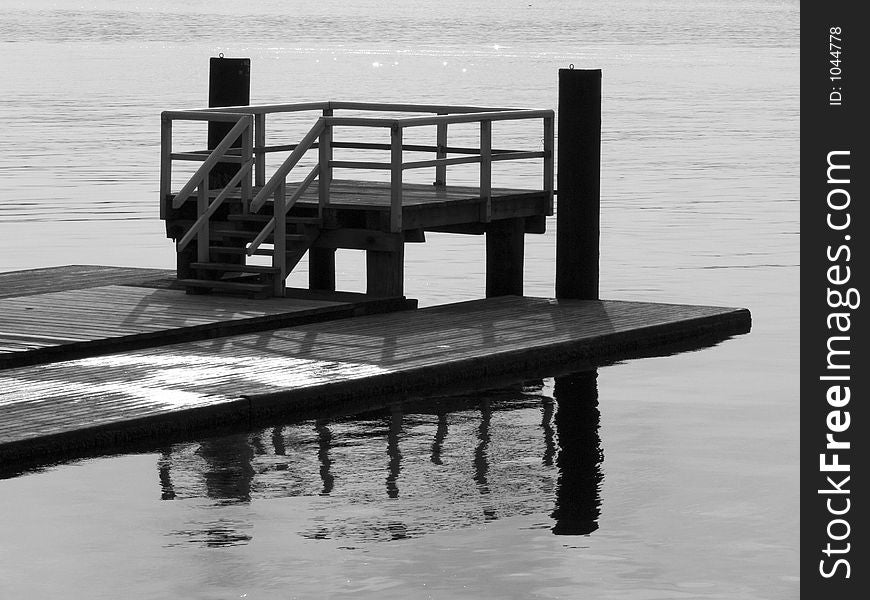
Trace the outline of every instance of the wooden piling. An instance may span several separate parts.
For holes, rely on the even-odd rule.
[[[557,220],[556,276],[555,289],[556,297],[592,300],[599,299],[599,232],[600,208],[601,89],[601,70],[559,69],[557,200],[556,212]]]
[[[404,265],[404,244],[400,242],[396,246],[396,250],[390,251],[366,250],[367,281],[366,294],[385,297],[397,297],[403,295]]]
[[[221,56],[210,58],[208,107],[241,106],[250,105],[250,58],[228,58]],[[227,163],[218,163],[212,171],[209,180],[209,185],[212,189],[225,186],[239,168],[237,164]],[[226,135],[234,124],[230,122],[210,122],[208,124],[208,149],[214,149]],[[232,147],[237,148],[241,147],[241,137]]]
[[[523,274],[525,218],[512,218],[489,222],[486,232],[486,297],[492,297],[506,295],[523,295]]]
[[[313,247],[308,250],[309,258],[309,289],[314,290],[335,291],[336,287],[335,272],[335,248],[319,248]]]

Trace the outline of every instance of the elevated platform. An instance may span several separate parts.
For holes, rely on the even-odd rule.
[[[750,314],[744,309],[612,301],[569,301],[505,296],[423,309],[301,325],[276,330],[125,352],[92,358],[0,371],[0,463],[11,465],[24,460],[49,460],[95,448],[115,447],[138,440],[172,436],[215,425],[244,425],[278,416],[291,416],[338,406],[373,407],[407,395],[440,393],[562,373],[621,359],[667,353],[690,347],[701,347],[750,330]]]
[[[492,281],[504,280],[506,271],[522,271],[522,236],[526,233],[544,233],[546,215],[553,215],[555,114],[552,110],[328,101],[279,105],[241,106],[162,112],[161,137],[160,215],[166,222],[167,236],[176,241],[178,279],[192,293],[245,293],[255,297],[282,296],[286,277],[306,253],[310,253],[310,289],[335,289],[333,250],[341,247],[367,251],[367,294],[395,296],[403,295],[403,255],[405,242],[423,242],[426,230],[488,235],[493,275]],[[529,190],[505,189],[493,185],[493,163],[530,160],[540,162],[539,186]],[[298,138],[278,129],[267,143],[267,116],[317,112],[312,128]],[[174,130],[196,120],[209,122],[209,150],[181,150],[173,146]],[[503,127],[526,126],[522,134],[529,148],[493,148],[493,127],[497,122],[501,138]],[[447,167],[477,165],[476,186],[447,184]],[[433,184],[416,184],[406,181],[406,172],[420,169],[431,172]],[[173,165],[187,161],[202,163],[185,183]],[[453,136],[464,144],[450,144],[449,127],[468,126],[477,134]],[[513,274],[497,293],[521,294],[521,284]],[[247,257],[258,254],[271,256],[271,265],[249,265]],[[338,172],[368,172],[370,179],[340,179]],[[265,158],[276,151],[287,155],[277,168]],[[434,139],[427,143],[417,132],[428,130]],[[530,134],[527,126],[536,123],[536,133]]]

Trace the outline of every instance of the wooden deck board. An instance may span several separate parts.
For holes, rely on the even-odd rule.
[[[0,298],[14,297],[75,289],[83,289],[108,285],[124,285],[128,284],[151,285],[152,280],[175,278],[175,270],[87,265],[69,265],[58,267],[53,267],[0,273]]]
[[[176,276],[173,270],[72,266],[0,274],[0,281],[9,284],[0,298],[0,368],[92,355],[127,348],[156,345],[245,331],[283,326],[296,322],[344,317],[357,313],[408,308],[415,303],[396,299],[370,299],[360,294],[307,293],[303,290],[294,290],[285,298],[257,299],[210,295],[187,295],[184,291],[152,285],[155,280]],[[60,291],[47,291],[56,286]]]
[[[531,371],[555,373],[585,361],[592,364],[666,350],[675,344],[690,343],[699,345],[749,331],[749,311],[738,309],[612,301],[558,301],[536,298],[502,297],[417,310],[362,317],[132,351],[98,357],[0,371],[0,455],[13,460],[33,454],[50,454],[97,443],[112,444],[131,437],[160,435],[208,423],[247,420],[342,402],[354,402],[395,393],[430,393],[464,381],[470,385],[495,377],[522,377]]]

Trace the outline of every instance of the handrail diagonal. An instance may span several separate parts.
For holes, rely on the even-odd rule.
[[[234,125],[223,139],[215,148],[187,183],[175,196],[173,200],[173,208],[179,208],[189,196],[201,183],[206,178],[207,174],[221,159],[228,148],[232,145],[245,129],[253,124],[253,117],[249,115],[241,115],[238,122]]]
[[[293,194],[286,202],[284,209],[284,215],[280,215],[282,218],[286,218],[286,214],[290,209],[307,189],[320,172],[320,164],[314,166],[314,167],[306,178],[302,181]],[[250,244],[246,252],[249,256],[253,255],[259,247],[273,230],[276,224],[276,219],[279,215],[274,215]]]
[[[288,174],[304,155],[309,150],[325,128],[325,120],[321,117],[297,145],[293,151],[272,176],[266,184],[257,194],[251,203],[250,210],[254,212],[258,211],[270,196],[273,195],[280,181],[285,180]]]
[[[177,251],[181,251],[193,240],[195,236],[204,225],[207,225],[210,218],[228,196],[232,193],[233,189],[251,169],[254,163],[253,159],[242,164],[239,170],[231,179],[210,205],[207,210],[203,212],[185,234],[177,243]]]

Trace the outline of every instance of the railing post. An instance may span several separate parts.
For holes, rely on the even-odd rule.
[[[172,161],[171,157],[172,145],[172,119],[165,115],[161,115],[161,155],[160,178],[160,217],[163,221],[167,219],[168,206],[171,201],[170,197],[171,193],[171,175]]]
[[[208,223],[200,229],[197,235],[197,258],[198,262],[209,262],[210,233]],[[208,187],[209,171],[200,182],[197,189],[197,220],[205,213],[208,208]]]
[[[332,179],[332,169],[331,162],[333,158],[332,143],[332,125],[327,121],[324,128],[319,137],[318,151],[319,157],[318,163],[320,171],[318,176],[319,182],[319,208],[318,213],[320,218],[323,219],[323,213],[330,203],[330,190]],[[332,116],[333,111],[330,107],[323,109],[323,116],[328,117]]]
[[[402,231],[402,166],[403,154],[402,156],[403,132],[401,127],[398,123],[394,123],[391,128],[391,199],[390,222],[390,231],[395,233]]]
[[[255,185],[261,187],[265,185],[265,157],[266,133],[265,129],[266,113],[259,113],[255,115],[255,145],[257,149],[255,153],[256,157],[255,162]]]
[[[335,249],[310,247],[308,251],[309,263],[309,289],[318,290],[335,291]],[[319,216],[323,220],[323,212],[330,202],[330,187],[332,179],[332,168],[329,164],[333,157],[332,142],[332,127],[327,123],[320,138],[319,150]],[[333,108],[324,108],[321,115],[326,118],[333,116]]]
[[[544,117],[543,122],[544,149],[543,172],[543,188],[548,193],[549,203],[548,215],[552,215],[554,211],[554,191],[555,187],[554,174],[555,154],[554,150],[555,144],[555,121],[554,117]]]
[[[492,122],[488,120],[482,120],[480,123],[480,151],[481,155],[480,166],[480,194],[483,206],[483,213],[480,218],[484,222],[490,222],[492,210],[491,201],[491,167],[492,163],[491,138]]]
[[[279,297],[283,297],[285,293],[285,282],[287,275],[286,248],[286,181],[280,181],[275,192],[273,209],[274,213],[275,225],[273,236],[273,267],[277,267],[279,271],[274,275],[275,279],[274,284],[274,296]]]
[[[448,141],[447,123],[438,123],[436,126],[436,144],[437,148],[436,153],[436,159],[445,159],[447,155],[446,149]],[[435,180],[434,185],[441,187],[446,186],[446,165],[442,164],[438,164],[435,168]],[[438,113],[439,116],[448,114],[446,113]]]
[[[242,138],[242,156],[243,166],[253,159],[254,131],[254,124],[252,116],[247,115],[248,126],[244,131]],[[242,182],[241,189],[242,209],[244,214],[248,214],[252,195],[252,175],[250,169],[244,176]]]

